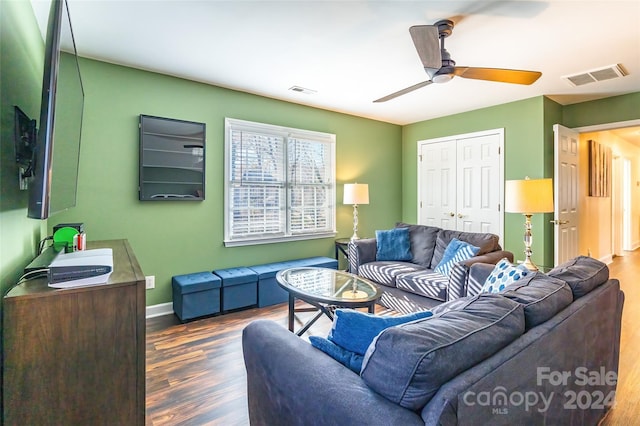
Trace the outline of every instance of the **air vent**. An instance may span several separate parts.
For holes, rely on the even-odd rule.
[[[626,76],[627,73],[620,64],[616,64],[588,71],[583,73],[565,76],[561,77],[568,81],[573,86],[581,86],[590,83]]]
[[[288,89],[289,90],[296,92],[307,94],[314,94],[318,92],[316,90],[308,89],[303,87],[297,86],[293,86]]]

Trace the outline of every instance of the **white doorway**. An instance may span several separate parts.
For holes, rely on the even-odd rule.
[[[615,149],[612,161],[610,212],[609,222],[604,229],[609,228],[609,241],[605,240],[607,234],[600,234],[599,240],[594,240],[594,235],[590,237],[591,244],[597,245],[597,241],[601,241],[600,249],[593,253],[589,250],[585,251],[586,244],[581,243],[581,254],[592,255],[605,263],[610,262],[613,256],[621,256],[637,247],[638,243],[633,239],[637,237],[637,229],[632,220],[632,209],[636,208],[631,196],[634,190],[632,178],[632,162],[624,151],[617,153]],[[586,140],[584,134],[613,131],[640,126],[640,119],[621,122],[609,123],[590,126],[579,127],[572,129],[581,135],[581,144]],[[589,231],[586,227],[580,231]],[[585,222],[581,226],[588,226]],[[593,245],[587,246],[592,249]]]

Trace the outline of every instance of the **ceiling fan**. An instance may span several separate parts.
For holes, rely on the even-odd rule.
[[[412,39],[425,70],[430,79],[406,88],[376,100],[374,102],[385,102],[433,83],[444,83],[456,76],[473,79],[528,85],[532,84],[541,76],[541,72],[533,71],[490,68],[466,67],[457,66],[444,46],[444,39],[452,33],[454,22],[450,20],[441,20],[432,25],[423,25],[413,26],[409,29]]]

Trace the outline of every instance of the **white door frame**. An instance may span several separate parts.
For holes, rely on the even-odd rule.
[[[623,158],[622,170],[622,189],[621,194],[623,209],[622,220],[623,218],[622,235],[622,249],[628,251],[633,251],[631,239],[631,161],[627,158]]]
[[[619,156],[614,156],[612,160],[612,185],[611,196],[612,212],[611,217],[612,221],[611,226],[612,232],[611,251],[613,256],[624,256],[623,243],[624,236],[623,217],[623,203],[624,199],[623,194],[623,162],[624,158]]]
[[[499,243],[504,247],[504,167],[505,158],[504,151],[504,127],[494,129],[442,137],[416,141],[417,163],[417,201],[416,205],[418,222],[420,217],[420,198],[422,178],[421,161],[420,157],[422,145],[447,141],[473,138],[491,135],[499,135],[499,148],[502,158],[499,165],[499,186],[498,190],[499,210],[499,217],[498,232],[495,233],[499,236]]]

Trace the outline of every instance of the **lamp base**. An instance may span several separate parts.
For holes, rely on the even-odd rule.
[[[522,261],[522,265],[524,265],[528,270],[533,271],[538,271],[539,269],[533,262],[530,258],[527,257],[523,263]]]
[[[525,256],[525,260],[523,264],[528,270],[533,271],[538,271],[538,267],[535,265],[531,259],[532,253],[531,247],[532,243],[531,224],[531,214],[524,214],[525,218],[525,231],[524,238],[525,250],[524,252]]]
[[[353,234],[350,239],[352,241],[360,239],[358,235],[357,236],[358,220],[358,207],[355,203],[353,206]]]

